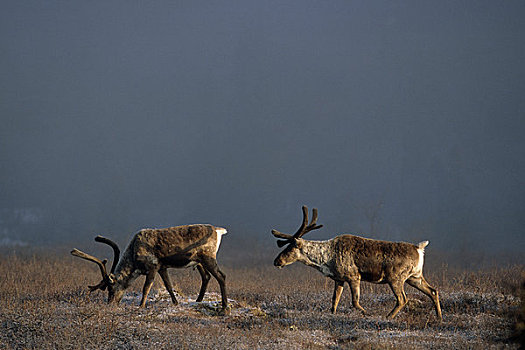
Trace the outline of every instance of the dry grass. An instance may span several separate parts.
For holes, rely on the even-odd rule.
[[[403,348],[417,349],[440,348],[519,348],[519,338],[515,333],[512,343],[513,329],[520,318],[520,286],[524,266],[495,267],[477,271],[454,269],[446,265],[426,271],[426,279],[439,288],[444,318],[442,323],[437,322],[430,300],[410,287],[405,287],[409,298],[414,300],[391,321],[384,318],[394,305],[394,299],[388,287],[363,283],[362,304],[370,315],[363,317],[351,307],[350,292],[346,287],[336,316],[329,313],[333,284],[312,269],[298,264],[279,271],[271,266],[271,257],[258,257],[256,261],[245,262],[232,259],[223,261],[230,298],[234,300],[232,315],[227,317],[211,316],[205,306],[187,302],[175,307],[164,296],[160,277],[156,280],[151,298],[146,309],[137,308],[143,278],[135,283],[124,302],[117,306],[109,306],[104,303],[106,296],[100,292],[89,294],[85,286],[99,281],[98,269],[91,264],[63,253],[9,253],[0,254],[0,348],[11,349],[123,348],[128,349],[164,348],[305,349],[337,348],[378,349]],[[172,278],[182,295],[195,299],[201,280],[195,270],[171,270]],[[211,299],[219,297],[217,283],[213,281],[208,289]]]

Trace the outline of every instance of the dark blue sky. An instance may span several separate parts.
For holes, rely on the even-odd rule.
[[[232,242],[238,237],[257,235],[263,244],[271,242],[270,228],[293,231],[300,222],[300,205],[318,206],[323,229],[310,237],[325,238],[344,232],[367,232],[377,238],[414,241],[426,239],[439,248],[525,250],[525,3],[521,1],[415,1],[411,2],[303,1],[169,1],[163,2],[1,1],[0,14],[0,237],[37,242],[88,239],[99,233],[126,238],[138,228],[208,222],[230,228]]]

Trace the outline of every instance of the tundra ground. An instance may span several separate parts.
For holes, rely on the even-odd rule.
[[[194,303],[200,284],[199,273],[193,269],[169,270],[179,295],[179,305],[173,305],[168,297],[160,278],[156,279],[146,309],[138,309],[143,278],[139,278],[119,305],[105,305],[106,294],[100,291],[89,294],[87,285],[100,282],[99,272],[95,265],[73,257],[65,249],[57,253],[36,252],[0,253],[0,349],[116,349],[204,349],[345,349],[380,349],[403,348],[417,349],[448,348],[520,348],[515,328],[521,316],[520,286],[524,269],[522,265],[495,266],[476,270],[453,268],[443,262],[434,262],[425,272],[426,279],[439,289],[444,322],[437,322],[431,302],[426,296],[407,285],[405,289],[411,302],[391,321],[384,317],[393,308],[395,300],[388,286],[362,283],[361,303],[368,313],[366,317],[352,308],[349,289],[346,285],[336,316],[329,313],[333,283],[311,268],[297,264],[278,270],[272,266],[272,255],[246,258],[218,260],[227,276],[228,295],[232,309],[231,316],[217,316],[215,311],[220,297],[217,283],[212,279],[204,303]]]

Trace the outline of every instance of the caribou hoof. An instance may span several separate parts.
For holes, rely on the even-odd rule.
[[[225,307],[227,308],[223,308],[219,311],[218,315],[221,316],[227,316],[231,315],[231,307],[229,306]]]

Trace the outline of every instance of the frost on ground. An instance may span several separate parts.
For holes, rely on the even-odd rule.
[[[218,316],[222,306],[220,293],[212,292],[206,293],[202,302],[195,302],[196,296],[186,296],[175,293],[178,302],[177,306],[173,304],[167,290],[151,291],[148,301],[147,307],[142,313],[153,314],[160,319],[169,319],[170,317],[191,316]],[[263,317],[267,315],[260,308],[241,303],[233,299],[228,298],[228,303],[231,310],[230,317]],[[132,305],[140,305],[141,293],[128,293],[123,298],[121,303]]]
[[[136,307],[140,304],[141,292],[128,292],[121,303],[133,313],[127,323],[128,326],[138,326],[145,321],[149,322],[153,321],[160,322],[156,327],[175,322],[183,322],[204,332],[208,331],[205,326],[224,326],[231,333],[236,333],[239,329],[243,332],[264,332],[265,321],[270,327],[271,318],[263,308],[255,306],[229,298],[228,301],[231,311],[228,316],[218,316],[221,308],[221,294],[216,292],[207,292],[202,302],[195,302],[196,296],[191,296],[176,294],[178,304],[174,306],[167,291],[161,289],[150,293],[146,309],[140,309]],[[321,330],[302,330],[293,325],[279,324],[278,336],[264,336],[254,341],[248,337],[242,341],[234,336],[227,338],[223,333],[219,336],[216,343],[219,348],[222,342],[230,342],[229,348],[241,349],[260,348],[273,348],[302,349],[305,343],[315,347],[324,348],[336,345],[334,339],[328,332]],[[202,346],[202,342],[195,340],[187,348],[198,348]],[[301,340],[298,344],[297,339]]]
[[[160,290],[151,292],[146,308],[139,308],[141,292],[128,292],[119,305],[106,305],[102,296],[81,292],[68,296],[57,296],[55,300],[26,300],[20,308],[0,311],[0,348],[74,348],[78,344],[87,349],[144,349],[153,347],[163,349],[197,349],[208,348],[231,349],[318,349],[371,348],[383,349],[394,348],[429,349],[450,348],[518,348],[508,340],[513,321],[505,314],[519,306],[519,299],[510,295],[463,293],[442,293],[444,319],[442,323],[437,322],[430,303],[423,299],[417,299],[393,320],[387,320],[384,315],[393,304],[392,297],[387,294],[370,294],[362,299],[371,313],[365,317],[352,308],[350,303],[343,303],[341,311],[334,315],[329,312],[325,291],[306,295],[297,294],[292,298],[273,298],[256,304],[229,299],[232,313],[228,316],[217,316],[221,306],[220,293],[208,292],[202,302],[195,302],[196,295],[178,295],[179,304],[174,305],[166,291]],[[290,304],[288,300],[294,300],[297,304]]]
[[[221,297],[216,283],[211,283],[203,301],[195,302],[201,281],[193,270],[173,270],[174,279],[182,290],[177,294],[178,304],[174,305],[160,280],[154,285],[145,308],[140,308],[142,280],[129,288],[120,304],[106,304],[107,292],[89,292],[87,286],[100,278],[97,270],[73,259],[66,264],[62,256],[20,258],[0,256],[0,349],[249,349],[448,349],[453,348],[518,349],[520,344],[511,338],[518,318],[525,319],[525,308],[521,307],[520,290],[512,286],[521,286],[521,266],[496,269],[492,272],[472,271],[445,272],[441,281],[440,296],[444,322],[438,322],[429,298],[413,289],[407,287],[408,305],[391,321],[385,317],[394,306],[396,300],[387,286],[364,284],[361,296],[362,305],[367,311],[366,317],[353,308],[348,287],[344,292],[336,315],[329,312],[333,288],[317,271],[290,267],[290,273],[278,273],[270,266],[233,267],[227,269],[230,316],[219,316]],[[439,275],[430,276],[433,281],[439,281]]]

